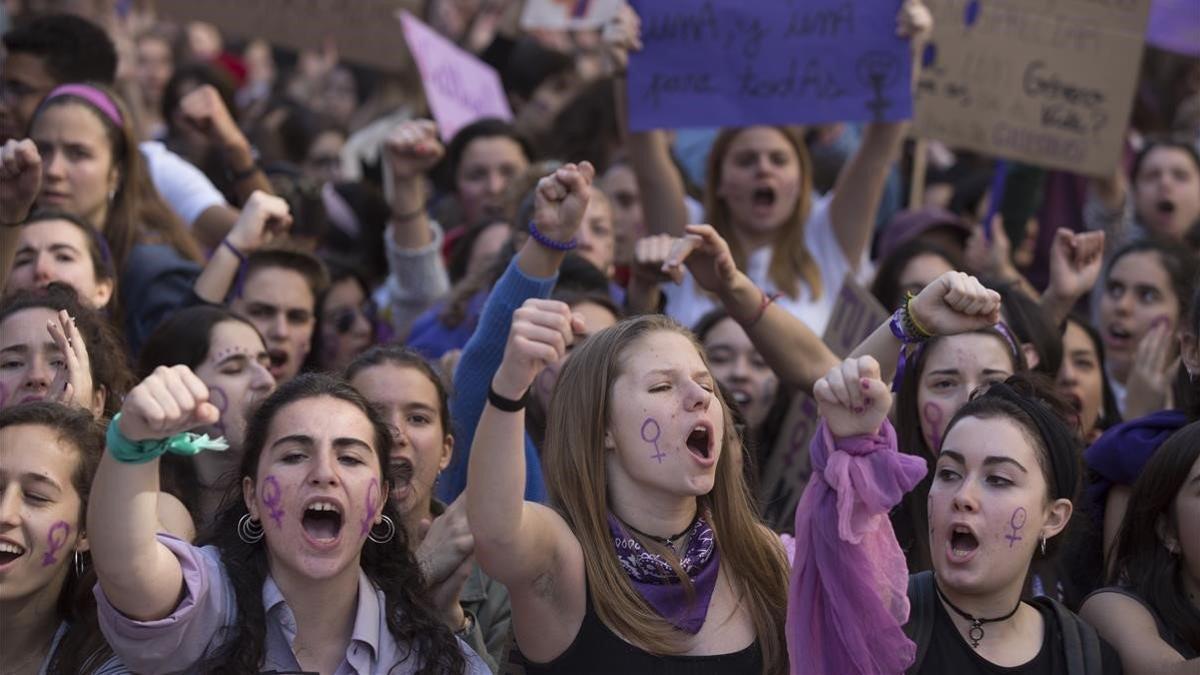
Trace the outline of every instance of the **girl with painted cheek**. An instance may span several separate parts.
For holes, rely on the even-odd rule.
[[[163,461],[165,489],[184,503],[200,529],[207,527],[215,518],[222,502],[236,478],[242,455],[249,412],[275,389],[276,383],[269,370],[269,358],[263,339],[252,324],[220,306],[200,305],[179,311],[162,323],[150,337],[142,351],[137,370],[140,375],[147,377],[160,367],[182,364],[192,369],[209,390],[210,401],[219,412],[218,421],[198,431],[226,439],[230,449],[220,453],[203,453],[193,457],[169,456]]]
[[[379,346],[361,355],[346,369],[346,379],[383,414],[393,434],[391,495],[401,515],[403,527],[416,547],[416,557],[432,587],[436,611],[446,625],[457,634],[497,673],[507,650],[511,611],[506,588],[481,573],[473,557],[474,543],[466,516],[466,502],[461,497],[449,506],[432,497],[439,473],[451,462],[455,440],[451,434],[447,391],[437,371],[417,353],[397,346]]]
[[[98,309],[107,307],[115,294],[115,278],[109,254],[102,248],[98,235],[84,220],[65,212],[37,211],[21,227],[13,265],[6,286],[9,291],[43,287],[55,282],[65,283],[75,289],[81,301],[90,307]]]
[[[1098,308],[1098,326],[1107,350],[1107,367],[1118,405],[1126,419],[1133,419],[1170,406],[1169,388],[1175,363],[1176,334],[1186,301],[1190,296],[1199,262],[1181,247],[1156,240],[1148,239],[1132,243],[1117,251],[1109,263]]]
[[[780,540],[756,520],[738,462],[741,449],[698,343],[689,333],[659,314],[626,320],[594,335],[572,352],[555,385],[543,455],[553,509],[524,501],[523,396],[546,364],[560,360],[582,322],[560,301],[530,299],[516,312],[501,366],[494,377],[469,460],[468,516],[482,570],[507,586],[513,598],[513,627],[528,672],[638,672],[693,669],[702,661],[706,673],[783,672],[788,668],[782,640],[783,618],[776,600],[784,591],[786,565]]]
[[[40,400],[52,400],[85,408],[98,418],[107,418],[119,410],[120,398],[130,385],[133,378],[124,360],[125,348],[105,318],[80,304],[73,289],[56,282],[47,288],[20,291],[6,298],[0,305],[0,408]]]
[[[923,361],[919,361],[919,382],[916,392],[916,408],[919,412],[921,436],[929,457],[937,457],[948,422],[979,387],[1006,379],[1024,365],[1023,357],[1014,352],[1011,340],[995,330],[984,332],[968,333],[943,338],[929,344]]]
[[[1063,331],[1064,358],[1056,379],[1059,392],[1070,403],[1077,413],[1082,437],[1088,443],[1094,441],[1104,430],[1120,421],[1120,417],[1105,370],[1104,346],[1098,331],[1080,317],[1074,315],[1068,318]]]
[[[117,653],[140,672],[173,669],[232,672],[293,671],[387,673],[404,661],[407,672],[487,672],[482,663],[427,609],[431,599],[387,492],[391,432],[363,397],[338,379],[306,374],[285,384],[264,400],[247,426],[237,499],[231,499],[220,514],[203,549],[155,532],[140,494],[156,489],[163,438],[202,451],[206,444],[183,431],[216,423],[220,416],[206,385],[186,366],[158,369],[127,396],[121,415],[109,428],[108,451],[102,460],[89,517],[95,540],[104,542],[93,548],[98,576],[101,625]]]
[[[1155,452],[1136,483],[1114,547],[1113,563],[1108,580],[1111,586],[1098,591],[1085,600],[1080,612],[1116,648],[1127,671],[1179,675],[1195,672],[1200,665],[1200,422],[1193,422],[1177,432]]]
[[[102,431],[86,411],[49,402],[39,402],[0,411],[0,629],[4,635],[3,657],[5,673],[127,673],[114,658],[96,626],[88,539],[84,519],[92,476],[103,449]]]
[[[1021,375],[991,386],[964,405],[950,422],[935,467],[928,508],[933,571],[907,577],[893,533],[875,525],[905,490],[912,489],[926,469],[920,461],[898,452],[896,436],[885,417],[891,399],[873,361],[850,359],[814,388],[824,420],[814,447],[814,464],[840,467],[836,472],[816,471],[796,515],[797,551],[789,610],[789,635],[794,673],[843,672],[990,673],[999,668],[1018,673],[1062,673],[1070,662],[1086,662],[1086,673],[1121,673],[1116,655],[1088,625],[1050,597],[1022,600],[1032,561],[1050,555],[1070,519],[1080,482],[1079,441],[1064,419],[1070,409],[1046,387]],[[814,605],[841,609],[813,612]],[[835,480],[846,471],[854,480]]]

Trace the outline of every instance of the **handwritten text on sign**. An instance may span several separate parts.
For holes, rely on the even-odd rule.
[[[849,120],[893,120],[909,118],[911,110],[909,43],[895,35],[895,19],[901,0],[859,0],[855,2],[831,0],[643,0],[633,3],[641,18],[644,49],[631,55],[628,77],[629,123],[634,130],[668,127],[809,123]]]
[[[448,140],[462,127],[482,118],[491,117],[509,120],[512,115],[498,75],[494,69],[452,43],[407,12],[401,12],[400,17],[406,42],[418,66],[427,99],[443,139]]]
[[[917,133],[952,145],[1041,166],[1097,175],[1109,175],[1116,166],[1132,101],[1150,0],[1122,0],[1116,3],[1085,0],[925,0],[935,18],[933,36],[923,55],[916,97],[914,122]]]

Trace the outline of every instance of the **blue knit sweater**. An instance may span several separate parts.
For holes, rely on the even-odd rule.
[[[450,504],[466,487],[468,462],[475,431],[486,403],[488,388],[501,363],[511,326],[513,312],[529,298],[549,298],[558,276],[546,278],[531,277],[521,272],[515,258],[493,288],[484,306],[477,328],[463,350],[454,378],[454,392],[451,405],[455,436],[455,452],[451,465],[441,474],[436,497]],[[536,448],[526,432],[524,443],[526,469],[525,500],[545,502],[547,494]]]

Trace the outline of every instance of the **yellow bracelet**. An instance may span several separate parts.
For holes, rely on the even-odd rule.
[[[926,339],[934,336],[934,334],[919,323],[911,309],[911,304],[915,296],[912,292],[906,293],[905,312],[914,330],[921,336]]]

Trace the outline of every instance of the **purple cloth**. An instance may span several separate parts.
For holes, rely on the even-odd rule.
[[[1166,410],[1120,424],[1108,430],[1085,451],[1083,460],[1094,476],[1087,490],[1087,500],[1095,518],[1102,522],[1108,491],[1115,485],[1132,486],[1153,454],[1167,439],[1188,422],[1186,415],[1180,411]]]
[[[924,459],[898,452],[895,429],[885,420],[878,435],[834,439],[823,419],[811,444],[812,477],[795,513],[795,548],[788,599],[787,638],[792,674],[902,673],[914,660],[916,647],[901,628],[908,618],[907,567],[888,518],[888,511],[925,476],[927,469]]]

